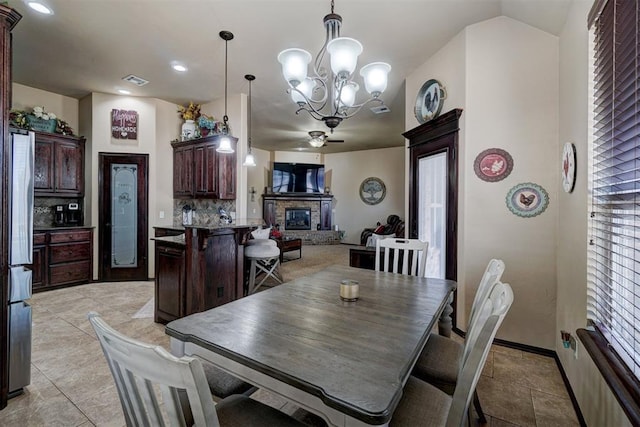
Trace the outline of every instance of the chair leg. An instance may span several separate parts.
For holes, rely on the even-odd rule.
[[[481,424],[486,424],[487,422],[486,418],[482,409],[476,390],[474,390],[473,397],[473,403],[475,408],[478,415],[478,419]]]

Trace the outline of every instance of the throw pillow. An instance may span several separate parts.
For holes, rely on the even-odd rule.
[[[251,234],[254,239],[268,239],[270,235],[270,233],[271,227],[267,228],[265,228],[257,229],[252,231]]]

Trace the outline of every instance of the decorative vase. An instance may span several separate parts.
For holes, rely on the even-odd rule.
[[[182,124],[181,133],[181,138],[183,141],[195,138],[196,125],[195,124],[194,120],[185,120],[185,123]]]

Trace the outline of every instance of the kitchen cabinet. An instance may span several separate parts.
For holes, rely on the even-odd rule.
[[[198,227],[185,226],[184,235],[173,236],[169,235],[154,238],[156,262],[155,279],[155,307],[154,318],[156,322],[165,323],[187,315],[207,310],[242,297],[244,293],[244,242],[248,233],[256,226],[245,224],[238,224],[231,226],[226,225]],[[158,229],[162,234],[165,229]]]
[[[185,285],[186,281],[185,272],[185,247],[184,243],[176,242],[172,239],[166,240],[156,239],[155,244],[155,303],[154,318],[155,322],[164,323],[183,317],[185,314]]]
[[[81,137],[35,132],[34,196],[64,197],[83,198],[84,190],[84,161],[85,139]]]
[[[237,157],[235,150],[237,139],[231,137],[234,153],[216,153],[221,135],[213,135],[197,139],[172,143],[173,151],[173,178],[174,198],[191,198],[232,200],[236,199],[236,169]]]
[[[33,263],[31,267],[33,271],[33,292],[48,290],[55,288],[87,283],[91,281],[92,275],[93,228],[65,228],[64,229],[41,231],[34,233]]]

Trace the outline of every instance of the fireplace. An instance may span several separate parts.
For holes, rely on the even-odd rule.
[[[311,208],[285,208],[285,230],[311,230]]]

